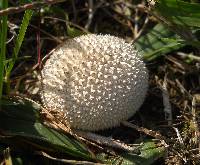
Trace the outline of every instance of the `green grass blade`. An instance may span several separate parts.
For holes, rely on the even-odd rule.
[[[14,59],[16,59],[18,55],[21,45],[24,39],[25,34],[27,29],[27,27],[29,24],[29,22],[32,16],[33,12],[32,10],[26,10],[24,15],[22,23],[20,27],[19,33],[15,44],[16,44],[14,48],[14,52],[13,50],[14,54],[13,55]]]
[[[3,88],[3,84],[4,72],[4,62],[6,58],[6,48],[7,32],[7,16],[2,16],[0,20],[1,24],[0,35],[0,43],[1,41],[0,46],[0,100],[1,100]],[[1,0],[1,4],[4,9],[8,7],[8,1],[6,0]]]
[[[26,10],[23,18],[21,26],[20,25],[19,33],[16,40],[14,50],[13,48],[12,61],[11,60],[9,64],[8,63],[8,68],[6,68],[6,75],[5,79],[7,87],[7,93],[9,93],[10,89],[10,75],[13,67],[18,57],[19,51],[21,47],[22,43],[23,42],[26,31],[29,24],[29,22],[32,16],[33,12],[32,10]]]

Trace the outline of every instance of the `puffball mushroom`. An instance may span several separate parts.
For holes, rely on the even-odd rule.
[[[64,112],[65,116],[63,116],[70,125],[70,127],[83,130],[94,131],[101,130],[118,126],[121,122],[126,120],[129,118],[139,109],[143,102],[148,88],[148,71],[141,57],[131,44],[127,43],[123,39],[109,35],[104,35],[88,34],[68,40],[54,51],[46,62],[42,71],[42,85],[41,96],[44,106],[50,109],[57,110]]]

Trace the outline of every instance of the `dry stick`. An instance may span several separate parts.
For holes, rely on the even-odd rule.
[[[73,15],[73,21],[71,22],[77,22],[77,14],[78,16],[76,7],[75,2],[74,0],[73,0],[71,1],[73,13],[74,17]]]
[[[134,39],[133,43],[137,41],[137,40],[141,35],[142,33],[145,29],[146,28],[149,21],[149,17],[147,15],[145,19],[145,20],[141,28],[138,32]]]
[[[77,24],[73,23],[73,22],[58,18],[54,17],[45,16],[45,17],[42,18],[45,19],[51,19],[59,21],[66,23],[68,23],[68,24],[73,26],[81,30],[86,33],[90,33],[88,30],[82,27]]]
[[[32,9],[44,7],[42,6],[46,5],[50,5],[66,1],[64,0],[46,0],[42,2],[34,2],[26,4],[21,6],[15,7],[11,7],[4,10],[0,10],[0,16],[12,14],[18,13],[24,11],[28,9]]]
[[[41,155],[52,160],[53,160],[63,163],[71,164],[80,165],[84,165],[82,164],[87,165],[105,165],[101,163],[97,163],[86,161],[79,161],[75,160],[63,159],[53,157],[46,153],[41,151],[37,151],[39,152],[35,152],[39,155]]]
[[[54,36],[47,32],[41,29],[40,28],[40,33],[41,32],[46,35],[53,39],[54,40],[58,43],[60,44],[64,42],[63,41],[59,39],[60,38]],[[31,24],[28,26],[30,26],[38,30],[39,30],[39,28],[36,26]]]
[[[199,154],[200,152],[200,140],[199,142],[200,138],[200,135],[198,125],[196,113],[196,98],[197,97],[193,96],[192,103],[192,120],[194,128],[194,141],[195,145],[199,148]]]
[[[92,141],[96,142],[97,144],[104,145],[110,147],[111,147],[122,150],[130,152],[134,152],[135,150],[137,153],[137,147],[133,147],[129,146],[126,144],[113,139],[109,137],[105,137],[100,135],[98,135],[94,133],[82,131],[76,130],[72,131],[77,135]]]
[[[140,132],[142,132],[155,138],[160,140],[164,140],[167,139],[158,132],[151,130],[148,129],[143,127],[139,127],[129,122],[125,121],[123,121],[122,124],[127,127],[135,129]]]
[[[186,94],[187,93],[189,95],[186,89],[185,88],[177,78],[175,80],[177,86],[180,90],[182,94]]]
[[[43,119],[44,123],[44,124],[57,130],[61,130],[72,135],[73,135],[73,134],[70,127],[69,123],[66,122],[63,117],[65,115],[62,112],[58,111],[48,110],[42,107],[41,106],[42,110],[41,115],[42,115],[44,120]]]
[[[172,114],[171,105],[169,99],[169,95],[167,89],[167,82],[166,77],[165,75],[163,85],[161,87],[163,99],[164,110],[165,114],[165,118],[168,122],[168,125],[172,125]]]
[[[197,61],[200,61],[200,57],[191,53],[187,54],[182,52],[177,52],[176,54],[182,57],[186,58],[190,58]]]
[[[88,0],[88,7],[89,9],[88,20],[85,26],[86,29],[89,29],[90,24],[91,25],[94,14],[93,0]]]
[[[142,132],[146,134],[147,135],[149,135],[155,138],[160,140],[162,145],[166,148],[170,147],[169,146],[166,142],[166,138],[163,136],[158,132],[151,130],[148,129],[143,127],[138,127],[138,126],[126,121],[125,121],[120,124],[122,124],[127,127],[132,128],[140,132]]]
[[[138,26],[139,18],[138,14],[138,10],[136,7],[135,11],[135,15],[134,20],[135,21],[134,28],[134,40],[138,34]]]
[[[9,31],[12,35],[13,36],[9,39],[8,40],[6,43],[7,44],[11,42],[14,38],[14,37],[18,36],[17,35],[15,31],[15,29],[19,29],[19,26],[16,25],[11,23],[8,21],[7,22],[9,29]]]
[[[179,131],[176,127],[172,127],[175,131],[179,142],[183,147],[184,145],[184,144],[183,140]]]
[[[37,46],[37,51],[38,61],[37,62],[39,66],[40,71],[41,69],[41,36],[40,31],[41,27],[40,29],[41,21],[41,13],[39,10],[39,15],[38,28],[36,36]]]
[[[178,140],[181,147],[180,150],[181,152],[177,151],[179,152],[175,151],[174,151],[186,164],[187,162],[187,157],[186,159],[185,154],[186,153],[182,152],[182,149],[185,149],[186,147],[183,140],[179,131],[176,127],[172,127],[176,133],[177,137]]]

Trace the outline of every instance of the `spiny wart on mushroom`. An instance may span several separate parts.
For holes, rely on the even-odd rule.
[[[64,112],[66,121],[70,123],[70,127],[85,130],[95,131],[114,127],[119,125],[121,121],[127,120],[129,118],[140,108],[144,100],[148,86],[148,72],[141,58],[141,57],[131,44],[127,43],[123,39],[108,35],[102,35],[88,34],[68,40],[61,46],[55,50],[47,61],[42,71],[42,87],[41,96],[43,104],[48,108],[59,110]]]

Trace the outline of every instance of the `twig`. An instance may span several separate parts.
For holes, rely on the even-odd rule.
[[[142,4],[134,5],[132,3],[126,2],[123,1],[124,4],[125,3],[126,6],[131,9],[135,10],[136,8],[141,11],[144,12],[148,13],[150,10],[149,10],[147,6],[146,8],[146,6]],[[117,3],[117,2],[115,3],[116,5]],[[118,3],[123,3],[121,2]]]
[[[135,11],[134,24],[135,22],[134,27],[134,40],[138,34],[138,26],[139,18],[138,14],[138,10],[136,7]]]
[[[125,121],[122,122],[122,123],[124,126],[132,128],[138,130],[136,131],[142,132],[155,138],[161,140],[165,140],[165,137],[163,136],[158,132],[151,130],[148,129],[143,127],[139,127],[129,122]]]
[[[163,84],[161,87],[163,99],[164,110],[165,114],[165,118],[168,122],[168,125],[172,125],[172,114],[171,105],[169,99],[169,95],[167,89],[167,83],[166,76],[165,76]]]
[[[184,164],[187,164],[187,159],[186,155],[188,151],[187,150],[186,146],[185,146],[183,138],[182,138],[180,133],[178,129],[176,127],[172,127],[176,133],[178,142],[179,142],[178,148],[175,149],[173,146],[171,149],[180,159],[184,161]],[[177,144],[177,140],[175,143]]]
[[[13,34],[11,38],[6,42],[6,44],[10,43],[14,38],[14,37],[18,36],[17,35],[15,31],[15,29],[19,29],[19,27],[17,25],[13,24],[12,23],[8,21],[8,26],[10,30],[9,30],[11,34]]]
[[[45,19],[51,19],[63,22],[68,23],[68,24],[73,26],[81,30],[86,33],[90,33],[88,30],[72,22],[62,19],[54,17],[45,16],[45,17],[42,18]]]
[[[147,15],[145,19],[145,20],[141,28],[138,32],[136,36],[134,38],[134,42],[136,42],[136,40],[140,37],[142,33],[145,29],[149,21],[149,17]]]
[[[166,59],[173,63],[179,68],[180,68],[183,73],[188,69],[188,65],[183,62],[183,60],[180,60],[172,56],[167,56]]]
[[[41,30],[39,31],[53,39],[55,41],[60,44],[64,42],[61,40],[57,37],[56,37],[49,33],[43,30],[38,28],[37,26],[30,24],[30,26],[38,30]]]
[[[31,9],[40,8],[46,5],[50,5],[66,1],[64,0],[44,0],[46,1],[38,2],[34,2],[26,4],[21,6],[15,7],[11,7],[4,10],[0,10],[0,16],[12,14],[18,13],[28,9]]]
[[[38,30],[36,36],[37,46],[37,50],[38,62],[37,62],[39,66],[39,69],[41,69],[41,36],[40,31],[41,27],[40,29],[41,19],[41,13],[39,10],[39,17],[38,26]]]
[[[76,134],[74,130],[73,129],[74,136],[79,140],[80,140],[86,144],[89,144],[101,150],[105,150],[103,147],[98,144],[86,139],[86,138],[80,136]],[[108,153],[112,155],[110,152]]]
[[[179,131],[176,127],[171,127],[175,130],[179,143],[182,145],[184,145],[184,143]]]
[[[93,20],[94,13],[93,0],[88,0],[88,5],[89,11],[88,16],[88,20],[85,26],[85,27],[87,30],[92,22],[92,18]]]
[[[109,137],[106,137],[99,135],[89,132],[86,132],[77,130],[75,131],[76,130],[72,131],[77,135],[92,141],[96,142],[97,144],[104,145],[110,147],[111,147],[125,151],[132,152],[137,151],[137,147],[133,147],[129,146],[128,145],[121,142],[113,139]]]
[[[193,53],[188,54],[181,52],[177,52],[177,56],[178,55],[182,57],[187,58],[185,57],[198,61],[200,61],[200,57],[196,55],[191,54]]]
[[[175,81],[177,86],[180,90],[182,94],[186,94],[187,93],[188,94],[187,90],[185,88],[176,77]]]
[[[197,114],[196,109],[196,98],[197,97],[193,96],[192,103],[192,120],[194,128],[194,139],[193,137],[195,145],[199,148],[199,154],[200,152],[200,140],[199,142],[200,138],[200,135],[198,126],[196,112]]]
[[[73,135],[73,133],[71,131],[69,123],[63,118],[64,114],[60,111],[56,110],[49,110],[48,108],[48,110],[42,107],[41,106],[42,110],[41,113],[41,117],[43,120],[44,124],[57,130],[60,130],[70,134]]]
[[[76,7],[75,2],[74,0],[71,0],[73,12],[74,17],[73,18],[73,22],[77,22],[77,11]]]
[[[101,163],[97,163],[86,161],[79,161],[75,160],[63,159],[53,157],[46,153],[41,151],[37,151],[39,152],[35,152],[39,155],[41,155],[49,159],[54,160],[58,162],[70,164],[81,165],[85,164],[83,165],[105,165]]]

